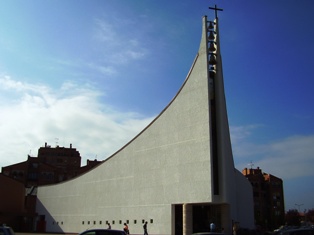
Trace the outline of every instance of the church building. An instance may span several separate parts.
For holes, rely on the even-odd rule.
[[[210,22],[205,15],[202,20],[202,34],[199,50],[183,84],[175,96],[153,121],[124,146],[97,166],[88,172],[74,179],[54,185],[38,187],[37,199],[38,229],[47,232],[77,233],[92,228],[107,228],[107,223],[111,224],[112,229],[122,229],[124,223],[128,223],[131,234],[143,234],[143,223],[147,221],[148,234],[153,235],[190,235],[196,232],[209,231],[211,222],[215,224],[216,230],[231,234],[234,224],[239,228],[254,229],[253,196],[251,183],[234,166],[225,98],[221,55],[220,50],[218,20],[217,14],[214,20]]]

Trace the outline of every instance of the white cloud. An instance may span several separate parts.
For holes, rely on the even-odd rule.
[[[129,141],[151,121],[153,117],[141,117],[138,113],[126,112],[118,112],[108,105],[100,101],[102,94],[99,90],[87,85],[79,85],[69,82],[63,83],[60,88],[56,90],[44,85],[32,84],[15,80],[7,76],[0,76],[0,107],[1,111],[0,120],[1,145],[0,152],[0,166],[9,165],[26,160],[28,153],[37,156],[37,149],[47,143],[54,146],[57,137],[59,145],[68,147],[70,143],[80,151],[84,165],[87,158],[92,159],[97,155],[99,160],[105,159]],[[263,125],[250,125],[246,126],[230,127],[235,161],[242,164],[241,168],[247,167],[248,162],[253,161],[255,167],[259,166],[266,172],[284,179],[313,175],[312,167],[314,163],[314,136],[292,136],[269,143],[255,143],[250,140],[255,131]]]
[[[250,136],[254,130],[255,129],[259,127],[259,125],[248,125],[244,126],[231,126],[230,129],[230,133],[232,141],[232,142],[235,146],[240,142],[244,140]]]
[[[132,25],[134,23],[129,23],[117,21],[110,21],[111,23],[108,22],[104,19],[96,19],[95,22],[94,39],[102,46],[98,47],[104,55],[104,59],[106,64],[104,67],[113,66],[117,66],[128,63],[131,61],[138,60],[146,57],[149,52],[149,50],[142,45],[146,44],[144,38],[139,36],[136,32],[138,31],[136,25]],[[132,27],[134,30],[126,29],[127,27]],[[114,26],[112,22],[115,22]]]
[[[117,71],[115,67],[108,65],[110,66],[104,66],[91,63],[88,66],[92,69],[96,70],[102,74],[107,75],[113,75],[117,73]]]
[[[269,169],[269,173],[274,172],[281,178],[287,179],[292,178],[296,178],[306,176],[313,176],[314,155],[314,135],[310,135],[308,136],[292,136],[272,143],[267,146],[267,153],[264,158],[257,162],[260,167]]]
[[[264,153],[264,146],[262,145],[257,145],[257,144],[250,141],[250,139],[252,136],[255,130],[263,126],[259,124],[254,124],[256,125],[236,126],[231,126],[230,129],[231,140],[232,142],[233,153],[237,158],[247,160],[247,158],[251,158],[250,159],[246,164],[247,164],[252,160],[252,156],[259,156],[259,155]]]
[[[114,42],[115,44],[115,38],[117,38],[117,36],[114,30],[115,27],[112,26],[112,23],[107,22],[103,20],[98,19],[96,20],[95,21],[96,25],[95,32],[95,38],[100,41],[102,41],[113,44]]]
[[[64,83],[60,89],[55,90],[47,86],[25,83],[17,81],[7,76],[2,76],[0,79],[0,97],[3,102],[0,103],[1,114],[0,119],[1,146],[0,151],[0,166],[5,166],[26,160],[29,153],[34,156],[37,156],[37,150],[47,142],[54,147],[56,139],[58,137],[58,145],[67,147],[71,142],[75,148],[80,151],[82,158],[82,166],[87,158],[92,159],[97,155],[98,160],[103,160],[109,156],[129,141],[150,122],[153,118],[142,117],[136,113],[125,113],[116,111],[111,107],[100,102],[101,94],[97,89],[86,86],[79,86],[73,83]]]
[[[256,127],[262,127],[259,125],[252,125],[248,126],[230,127],[233,144],[233,152],[235,157],[235,161],[238,162],[236,167],[241,170],[245,167],[249,167],[248,165],[251,160],[254,164],[254,168],[259,167],[264,171],[270,174],[272,174],[280,178],[286,179],[297,178],[307,176],[313,176],[314,174],[312,169],[314,164],[314,135],[297,135],[288,137],[267,143],[254,143],[250,140]]]

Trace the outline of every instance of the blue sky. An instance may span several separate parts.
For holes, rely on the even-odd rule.
[[[0,149],[0,167],[27,160],[27,155],[37,156],[38,148],[45,144],[67,146],[71,144],[81,152],[83,166],[87,159],[105,159],[125,144],[149,123],[173,98],[182,84],[198,51],[201,35],[202,15],[214,19],[214,13],[207,8],[216,4],[225,10],[218,13],[220,22],[220,35],[227,104],[235,164],[240,171],[252,162],[257,167],[284,180],[286,209],[298,209],[297,203],[301,210],[314,208],[314,170],[314,111],[313,106],[314,70],[314,2],[310,0],[239,0],[235,1],[225,0],[216,1],[194,0],[175,1],[161,0],[119,0],[93,1],[71,0],[66,1],[10,0],[0,7],[0,131],[2,143]]]

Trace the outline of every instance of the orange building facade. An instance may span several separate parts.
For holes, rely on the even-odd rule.
[[[255,224],[260,226],[265,229],[273,229],[277,228],[284,223],[285,214],[284,199],[283,183],[282,179],[270,174],[262,172],[262,170],[258,167],[255,169],[250,169],[246,168],[242,170],[242,174],[251,182],[253,189],[254,208],[254,212]]]

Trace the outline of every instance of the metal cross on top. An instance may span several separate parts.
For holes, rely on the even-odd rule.
[[[214,10],[215,10],[215,18],[218,18],[217,11],[223,11],[223,9],[219,8],[217,8],[216,4],[215,7],[209,7],[209,9]]]

